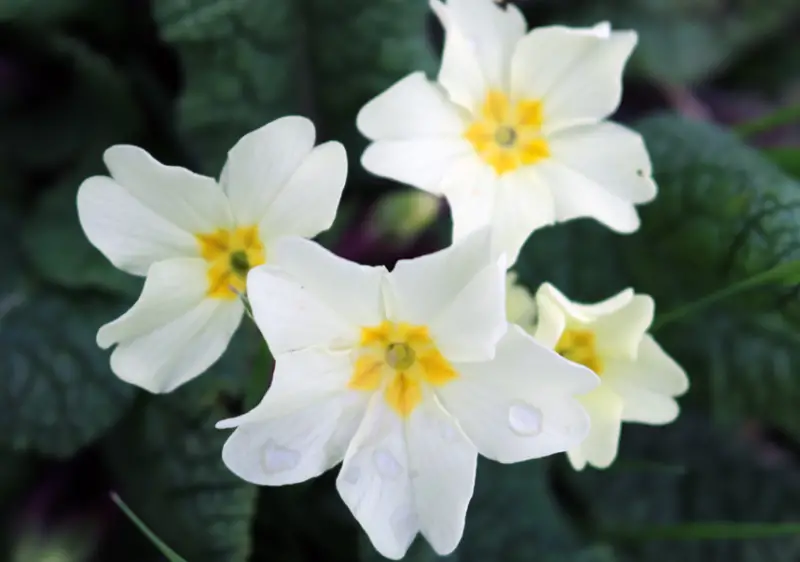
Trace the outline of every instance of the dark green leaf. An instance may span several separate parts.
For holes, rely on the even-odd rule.
[[[15,21],[24,20],[36,22],[52,22],[64,20],[78,14],[89,4],[91,0],[49,0],[45,1],[37,0],[4,0],[0,5],[0,21]]]
[[[100,326],[118,316],[124,309],[118,301],[90,294],[70,295],[40,286],[23,275],[20,258],[12,244],[18,227],[4,209],[0,216],[0,237],[7,242],[0,251],[3,266],[0,270],[0,354],[4,381],[0,410],[0,445],[20,449],[31,449],[47,455],[66,457],[99,437],[123,416],[134,397],[135,389],[116,378],[110,371],[107,354],[96,346],[95,335]]]
[[[0,136],[0,154],[16,167],[39,171],[72,163],[99,160],[102,153],[109,145],[129,140],[140,130],[141,116],[126,77],[115,68],[107,57],[74,38],[56,34],[40,36],[50,57],[69,70],[69,78],[61,91],[39,104],[3,115],[3,127]]]
[[[585,11],[572,18],[579,23],[588,24],[608,20],[616,27],[638,30],[639,42],[632,61],[633,68],[640,73],[674,84],[694,83],[723,70],[748,48],[789,25],[793,15],[800,13],[800,7],[792,0],[777,0],[767,3],[742,1],[708,0],[678,1],[668,0],[606,0],[599,2],[587,2]]]
[[[154,533],[182,557],[192,562],[246,562],[250,551],[250,529],[257,488],[239,479],[223,465],[220,452],[228,433],[214,429],[214,423],[228,416],[219,409],[196,405],[182,389],[170,395],[149,397],[105,440],[104,451],[114,479],[115,491]]]
[[[143,278],[130,275],[118,270],[96,249],[90,244],[79,223],[76,202],[77,189],[82,178],[71,176],[64,183],[51,188],[40,196],[33,212],[26,221],[22,234],[23,247],[27,258],[42,276],[49,281],[71,289],[98,289],[135,298],[140,293],[143,283]]]
[[[792,467],[768,462],[766,450],[744,441],[743,434],[712,427],[704,418],[685,411],[676,423],[663,427],[627,425],[623,428],[620,455],[614,466],[604,471],[589,470],[579,473],[570,472],[570,481],[582,494],[590,515],[597,524],[599,536],[614,537],[635,562],[724,560],[728,562],[794,561],[800,553],[800,539],[793,537],[742,540],[736,523],[768,523],[795,522],[800,516],[800,479]],[[695,540],[687,526],[693,522],[713,524],[717,540]],[[644,463],[682,466],[683,472],[624,467],[626,463]],[[684,533],[665,533],[674,523],[686,528]],[[659,533],[681,541],[655,539]],[[734,523],[727,526],[728,535],[719,538],[726,528],[725,523]]]
[[[791,176],[796,180],[800,180],[800,147],[773,147],[762,151],[766,157],[777,165],[787,174]]]
[[[177,49],[185,70],[186,86],[180,102],[179,122],[183,136],[194,150],[200,170],[215,175],[220,172],[227,152],[242,135],[278,117],[289,114],[302,114],[313,118],[325,137],[353,133],[355,113],[364,102],[407,73],[431,65],[424,38],[424,24],[427,7],[424,2],[398,2],[394,0],[349,0],[345,3],[314,0],[302,3],[291,0],[162,0],[154,4],[155,16],[163,38]]]

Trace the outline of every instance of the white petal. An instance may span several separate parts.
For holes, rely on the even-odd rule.
[[[551,302],[562,310],[570,318],[584,324],[592,323],[600,317],[605,315],[609,315],[621,310],[632,302],[634,295],[633,289],[626,289],[606,300],[591,304],[581,303],[571,301],[550,283],[543,283],[537,291],[536,298],[539,306],[546,302]]]
[[[82,182],[77,195],[77,206],[80,223],[89,241],[103,253],[115,267],[136,275],[144,275],[154,262],[177,257],[199,256],[199,246],[196,238],[138,200],[128,191],[110,178],[96,176]]]
[[[442,192],[446,197],[451,210],[453,225],[453,240],[458,241],[477,230],[491,224],[491,220],[497,186],[496,175],[491,167],[485,164],[474,154],[469,158],[464,158],[458,161],[456,165],[452,166],[442,183]]]
[[[352,375],[351,362],[347,353],[332,354],[323,350],[305,350],[292,353],[278,355],[272,384],[261,403],[245,415],[217,423],[218,428],[238,427],[225,444],[222,454],[223,461],[230,470],[246,481],[261,485],[281,485],[297,483],[316,477],[340,462],[365,413],[367,394],[346,390],[347,379]]]
[[[521,249],[531,233],[540,228],[551,224],[555,221],[554,198],[553,192],[561,186],[552,186],[540,180],[531,170],[523,169],[518,172],[508,173],[497,179],[492,219],[493,242],[496,252],[506,252],[509,267],[514,265]]]
[[[623,420],[651,424],[664,424],[673,421],[679,413],[679,408],[673,397],[682,395],[688,390],[689,382],[684,370],[670,357],[661,348],[650,335],[646,334],[641,341],[636,362],[618,361],[609,362],[602,379],[624,400]]]
[[[402,79],[370,101],[357,114],[357,127],[362,134],[370,139],[403,140],[424,138],[428,137],[441,139],[460,136],[464,129],[464,124],[456,108],[436,84],[426,79],[424,72],[415,72]]]
[[[376,550],[385,557],[396,560],[403,557],[421,527],[412,490],[408,451],[404,436],[404,427],[400,417],[388,408],[381,393],[376,393],[373,397],[363,420],[346,452],[342,467],[337,479],[337,488],[343,500],[366,533]]]
[[[484,88],[505,88],[508,83],[508,75],[511,57],[517,43],[525,34],[526,24],[521,12],[513,5],[502,7],[488,0],[449,0],[446,5],[435,0],[430,3],[433,10],[439,18],[445,30],[445,43],[439,80],[450,92],[452,97],[471,109],[475,108],[474,93],[479,83],[476,75],[478,68],[483,79]]]
[[[646,331],[651,325],[654,315],[654,301],[650,296],[637,294],[623,307],[616,311],[602,316],[597,319],[593,326],[596,333],[598,350],[604,356],[634,360]]]
[[[588,392],[597,386],[598,378],[591,371],[568,361],[540,345],[517,326],[511,326],[506,335],[499,343],[494,360],[480,363],[461,363],[453,364],[460,377],[436,390],[447,412],[458,420],[461,427],[483,456],[504,463],[513,463],[565,451],[577,445],[586,435],[589,429],[588,416],[573,395]]]
[[[193,173],[183,168],[162,165],[154,159],[145,151],[137,147],[126,145],[117,145],[106,150],[103,159],[113,178],[143,205],[184,231],[194,234],[212,232],[219,228],[228,228],[232,226],[232,217],[229,204],[221,188],[213,179]]]
[[[354,345],[360,336],[360,327],[378,325],[383,318],[381,284],[385,269],[364,266],[342,259],[315,243],[298,237],[283,237],[268,247],[267,254],[271,265],[253,268],[248,275],[247,290],[255,320],[274,355],[313,346],[322,346],[342,349]]]
[[[244,306],[237,300],[206,299],[207,284],[205,263],[202,259],[183,258],[158,262],[150,267],[141,296],[132,308],[119,318],[100,328],[97,337],[98,345],[104,348],[118,344],[111,356],[111,370],[123,380],[155,393],[169,392],[201,374],[220,358],[241,321]]]
[[[393,320],[428,326],[441,315],[445,313],[458,295],[484,270],[493,265],[494,260],[491,251],[491,237],[488,229],[481,229],[445,249],[410,260],[400,260],[388,276],[389,293],[387,305],[389,309],[387,313]],[[501,289],[504,295],[504,278]],[[504,302],[500,305],[504,312]],[[489,327],[492,331],[497,328]]]
[[[347,156],[343,145],[337,142],[327,142],[314,148],[271,201],[259,226],[259,231],[263,239],[273,239],[283,235],[295,235],[310,238],[330,228],[335,217],[347,176]]]
[[[228,158],[222,178],[233,211],[239,224],[250,225],[259,224],[265,215],[269,206],[312,150],[315,139],[315,131],[313,123],[304,117],[288,116],[276,120],[242,137],[228,153]]]
[[[468,142],[457,137],[451,139],[429,138],[418,140],[401,140],[379,141],[368,146],[362,156],[361,162],[365,169],[373,174],[413,186],[438,195],[444,193],[446,180],[449,174],[460,166],[462,161],[471,159],[474,153]]]
[[[518,99],[535,99],[543,101],[545,131],[549,132],[581,123],[594,122],[605,118],[617,108],[621,99],[623,69],[637,41],[636,32],[613,32],[609,36],[589,30],[569,28],[560,26],[536,28],[518,42],[512,61],[511,72],[511,95]]]
[[[550,298],[548,294],[540,288],[536,296],[536,326],[532,336],[542,345],[548,349],[554,349],[563,333],[567,324],[567,318],[565,312],[557,303],[554,299]]]
[[[467,508],[474,490],[478,451],[457,426],[456,422],[437,404],[434,395],[429,395],[414,411],[408,421],[406,436],[412,477],[412,485],[421,532],[437,553],[443,556],[449,554],[456,548],[463,534]]]
[[[451,295],[449,304],[429,324],[430,331],[440,352],[450,361],[479,361],[491,359],[494,355],[498,342],[507,329],[505,302],[505,260],[499,260],[480,271],[459,293]]]
[[[586,410],[591,420],[591,426],[588,434],[578,447],[580,451],[576,456],[576,460],[583,459],[589,464],[598,468],[606,468],[612,464],[617,455],[622,422],[621,420],[623,405],[622,399],[605,384],[589,393],[580,397],[580,402]],[[579,469],[576,463],[572,465]]]
[[[642,137],[637,133],[625,127],[609,122],[603,122],[598,124],[570,128],[552,135],[548,140],[553,159],[582,175],[624,201],[637,204],[649,202],[656,196],[657,189],[652,177],[652,169],[650,159]]]
[[[630,234],[639,228],[640,222],[636,209],[631,202],[624,200],[593,180],[552,159],[548,159],[536,165],[529,173],[538,175],[539,181],[548,186],[554,202],[556,220],[561,222],[577,218],[591,217],[617,232]]]

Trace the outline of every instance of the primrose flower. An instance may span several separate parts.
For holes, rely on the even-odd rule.
[[[446,5],[434,0],[431,5],[445,28],[445,44],[437,82],[430,82],[421,71],[407,76],[365,105],[356,119],[359,130],[373,142],[362,155],[362,165],[371,172],[446,197],[452,210],[455,240],[482,226],[491,225],[498,249],[507,252],[509,266],[515,262],[520,248],[532,231],[542,226],[579,217],[592,217],[614,230],[627,234],[638,229],[639,219],[634,204],[648,202],[657,195],[648,154],[640,134],[606,120],[620,104],[623,68],[638,39],[634,31],[612,32],[606,22],[592,28],[540,27],[526,34],[526,24],[519,10],[512,5],[503,8],[488,0],[450,0]]]
[[[588,432],[588,417],[572,395],[586,393],[598,384],[596,375],[544,348],[518,327],[508,325],[505,316],[505,260],[490,259],[491,240],[485,229],[440,252],[401,262],[390,272],[381,267],[366,267],[341,259],[312,242],[287,238],[275,245],[277,267],[268,265],[253,269],[248,276],[248,291],[255,319],[276,359],[273,382],[260,405],[242,416],[218,423],[219,428],[237,427],[223,448],[223,462],[242,479],[261,485],[284,485],[311,479],[343,461],[336,485],[341,496],[382,556],[401,559],[419,531],[440,555],[454,551],[463,533],[466,510],[473,491],[478,453],[505,464],[553,454],[576,446]]]
[[[241,296],[245,289],[246,275],[252,266],[271,262],[271,245],[283,235],[314,236],[332,224],[346,179],[347,163],[344,147],[334,141],[314,147],[315,131],[312,122],[302,117],[284,117],[244,136],[231,150],[219,182],[181,168],[161,165],[142,149],[132,146],[113,146],[103,156],[112,177],[93,177],[82,182],[77,197],[79,219],[87,237],[118,269],[146,278],[141,296],[129,311],[99,330],[96,341],[103,349],[118,344],[111,355],[111,368],[119,378],[153,392],[168,392],[204,372],[223,354],[245,311]]]
[[[582,470],[587,463],[598,468],[607,468],[616,458],[622,422],[633,422],[655,425],[671,423],[679,415],[679,407],[674,398],[686,392],[690,383],[682,368],[670,358],[647,332],[654,317],[654,304],[651,298],[628,289],[604,301],[594,304],[581,304],[570,301],[552,285],[544,283],[536,293],[537,323],[534,333],[536,340],[570,360],[587,367],[599,375],[601,383],[597,388],[579,398],[591,418],[591,428],[586,440],[566,451],[575,470]]]

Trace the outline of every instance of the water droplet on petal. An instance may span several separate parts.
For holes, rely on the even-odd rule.
[[[524,403],[518,403],[512,405],[509,409],[509,425],[514,432],[522,436],[533,436],[539,434],[542,429],[542,414],[539,409],[531,405]]]
[[[393,479],[391,480],[398,478],[403,472],[403,468],[400,464],[390,452],[385,450],[376,450],[373,454],[373,460],[380,476],[384,478]]]
[[[267,473],[274,473],[289,470],[296,467],[299,463],[302,455],[297,451],[283,447],[269,440],[264,446],[261,465],[263,470]]]

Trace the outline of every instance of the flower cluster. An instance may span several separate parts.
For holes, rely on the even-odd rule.
[[[510,272],[526,239],[539,227],[579,217],[591,217],[617,232],[630,233],[640,226],[635,206],[656,196],[647,151],[639,134],[606,120],[620,103],[622,70],[638,39],[634,32],[613,32],[605,22],[591,28],[546,27],[528,31],[519,10],[487,0],[433,0],[432,8],[446,31],[441,67],[435,82],[414,72],[366,104],[356,119],[359,130],[372,141],[360,160],[368,171],[446,198],[453,216],[453,246],[397,265],[393,269],[366,267],[341,258],[309,240],[332,225],[347,177],[346,150],[336,141],[316,146],[314,124],[302,117],[284,117],[246,135],[232,148],[218,180],[160,164],[138,147],[114,146],[104,154],[111,177],[89,177],[78,190],[78,211],[86,236],[118,269],[147,278],[140,297],[130,310],[98,331],[98,346],[112,347],[111,369],[120,378],[155,393],[169,392],[206,371],[223,354],[248,305],[276,363],[271,385],[260,404],[244,415],[219,422],[218,428],[235,428],[221,452],[226,466],[243,479],[261,485],[285,485],[313,478],[342,462],[337,490],[378,551],[399,560],[420,532],[440,555],[452,552],[459,543],[475,481],[477,454],[502,463],[514,463],[566,451],[574,468],[610,466],[616,456],[622,421],[663,425],[678,416],[676,397],[688,389],[686,374],[647,333],[654,314],[653,300],[630,289],[597,304],[575,304],[548,283],[531,296]]]

